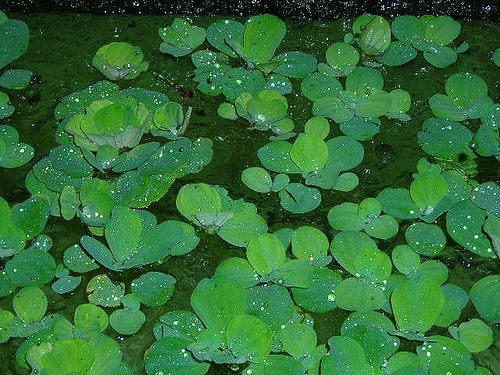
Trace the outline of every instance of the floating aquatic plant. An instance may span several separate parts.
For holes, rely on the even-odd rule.
[[[421,158],[409,183],[389,185],[369,198],[356,188],[360,180],[352,170],[364,162],[364,140],[376,143],[379,130],[399,131],[400,121],[410,121],[410,93],[399,88],[383,91],[390,70],[375,70],[382,64],[393,67],[410,61],[420,49],[429,63],[442,68],[452,63],[467,46],[450,47],[461,31],[458,23],[447,16],[398,16],[391,22],[367,13],[354,20],[352,34],[326,48],[326,63],[317,64],[316,57],[299,51],[278,53],[287,27],[273,15],[252,16],[246,23],[221,19],[202,29],[176,17],[170,27],[160,29],[161,51],[180,58],[191,53],[198,89],[208,95],[225,94],[217,113],[227,120],[243,119],[254,129],[273,132],[271,140],[256,151],[262,166],[242,165],[241,182],[229,188],[241,194],[243,185],[266,196],[276,192],[284,212],[261,211],[247,198],[234,199],[226,189],[203,181],[211,172],[170,188],[178,178],[201,171],[212,159],[212,140],[186,137],[199,129],[189,125],[192,108],[185,110],[162,93],[140,88],[120,88],[106,80],[64,97],[55,108],[57,145],[40,158],[26,176],[26,189],[33,195],[12,205],[0,197],[0,284],[0,296],[6,298],[0,310],[0,343],[17,344],[15,359],[18,368],[40,374],[132,374],[118,343],[107,335],[112,328],[119,337],[142,334],[153,309],[159,314],[153,328],[154,340],[144,358],[146,374],[204,375],[218,364],[245,375],[288,374],[492,374],[475,363],[472,354],[486,351],[494,342],[494,325],[500,322],[498,299],[499,275],[491,272],[465,286],[446,267],[456,253],[474,260],[483,256],[490,266],[500,254],[500,188],[478,169],[498,159],[498,107],[481,78],[465,71],[450,75],[445,85],[446,95],[436,94],[428,101],[435,117],[424,120],[417,138],[428,158]],[[223,261],[194,287],[190,299],[191,312],[171,305],[177,282],[182,289],[191,278],[176,278],[164,272],[173,256],[195,259],[208,249],[197,245],[209,238],[195,227],[223,238]],[[120,41],[104,47],[94,58],[109,78],[132,78],[147,68],[139,48]],[[19,143],[18,131],[7,125],[0,127],[0,167],[22,166],[34,155],[30,147]],[[64,246],[59,232],[47,225],[49,214],[66,220],[77,218],[85,225],[79,244]],[[54,311],[55,294],[80,293],[83,283],[88,301],[76,307],[72,320]],[[301,78],[301,93],[312,102],[312,117],[294,125],[293,98],[284,98]],[[315,322],[326,312],[347,317],[325,344],[316,331]],[[28,74],[13,69],[0,76],[0,84],[14,90],[28,80]],[[313,214],[290,221],[288,212],[298,215],[313,211],[325,213],[324,202],[331,208],[326,217],[333,231],[323,232],[325,221]],[[25,46],[6,39],[10,49],[0,60],[20,57]],[[0,33],[7,27],[25,28],[0,12]],[[177,212],[194,226],[184,222],[163,197],[174,190]],[[0,93],[0,116],[12,111],[6,95]],[[193,273],[207,267],[196,259]],[[160,199],[154,215],[146,209]],[[196,51],[207,40],[211,49]]]
[[[92,60],[93,67],[95,67],[110,80],[116,80],[123,79],[128,80],[136,78],[140,74],[148,69],[149,63],[142,60],[145,58],[141,49],[126,42],[112,42],[99,48]]]

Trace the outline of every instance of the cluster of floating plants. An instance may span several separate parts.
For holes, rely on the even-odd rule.
[[[54,111],[57,146],[30,166],[25,181],[30,198],[12,206],[0,196],[0,295],[12,308],[0,308],[0,343],[19,342],[15,357],[17,367],[33,374],[133,374],[114,335],[129,336],[140,331],[147,319],[145,312],[168,303],[178,281],[164,270],[168,259],[192,252],[207,235],[215,234],[240,253],[219,263],[212,277],[201,280],[190,295],[192,311],[169,309],[156,320],[153,330],[155,340],[143,356],[146,374],[204,375],[214,363],[245,375],[394,375],[493,374],[489,369],[478,365],[473,356],[492,346],[495,326],[500,324],[500,274],[489,274],[476,281],[469,290],[448,281],[449,269],[438,257],[450,245],[497,263],[500,255],[500,189],[496,181],[476,181],[480,159],[498,162],[500,109],[482,78],[470,72],[455,72],[444,83],[445,92],[427,98],[434,117],[426,119],[416,137],[426,157],[419,160],[407,187],[386,187],[375,196],[352,195],[352,199],[327,208],[328,234],[314,225],[270,225],[253,202],[234,197],[225,187],[191,180],[180,188],[175,199],[177,217],[161,222],[147,208],[164,197],[176,180],[203,170],[214,157],[211,139],[185,137],[191,112],[158,91],[135,87],[120,89],[120,80],[132,80],[149,68],[141,48],[120,40],[100,47],[91,62],[107,79],[61,98]],[[436,68],[448,68],[469,45],[454,45],[460,34],[460,24],[447,16],[399,16],[391,21],[366,13],[355,19],[344,40],[331,43],[323,57],[297,51],[277,53],[287,30],[284,22],[273,15],[253,16],[244,23],[221,19],[203,29],[180,17],[159,30],[161,52],[176,58],[190,55],[198,91],[206,95],[225,97],[216,112],[222,118],[271,135],[256,153],[261,165],[243,166],[241,184],[271,200],[276,192],[283,211],[301,215],[319,209],[323,196],[355,191],[360,181],[353,169],[363,163],[365,142],[374,140],[383,123],[411,121],[411,94],[402,88],[384,91],[385,68],[406,64],[422,52],[425,60]],[[32,73],[22,70],[2,70],[26,51],[29,37],[27,25],[0,14],[0,86],[12,91],[28,86]],[[29,162],[35,151],[21,142],[14,126],[0,125],[0,168],[16,168]],[[51,250],[55,241],[44,232],[48,220],[80,220],[87,234],[57,257]],[[88,302],[77,306],[73,316],[65,316],[50,306],[51,294],[72,294],[84,280]],[[328,342],[319,342],[314,318],[337,309],[347,316],[338,332],[331,332]],[[311,102],[312,116],[303,124],[294,124],[287,97],[294,89]],[[0,92],[0,119],[14,113],[7,94]],[[138,276],[125,284],[119,276],[132,268]],[[499,49],[492,54],[493,63],[500,65]]]

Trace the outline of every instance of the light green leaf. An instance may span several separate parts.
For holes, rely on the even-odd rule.
[[[391,295],[391,305],[398,328],[404,331],[424,333],[432,327],[438,319],[445,302],[444,294],[438,283],[431,279],[421,278],[409,280],[401,286],[396,288]]]
[[[271,191],[272,187],[272,179],[269,173],[264,168],[258,167],[250,167],[243,170],[241,177],[242,182],[248,187],[253,190],[260,193],[267,193]]]
[[[276,49],[280,44],[286,32],[286,26],[284,22],[277,17],[269,14],[266,14],[252,17],[246,22],[244,30],[243,46],[243,52],[246,58],[247,58],[255,64],[267,63],[267,62],[271,61]]]
[[[27,324],[41,320],[44,316],[48,306],[48,301],[46,295],[43,290],[37,287],[24,287],[14,296],[13,303],[13,308],[16,314],[23,323]]]
[[[325,166],[328,159],[328,146],[321,138],[312,134],[304,133],[299,135],[293,144],[290,153],[291,158],[295,164],[299,167],[304,175],[312,172],[316,172],[320,170]]]
[[[246,362],[248,361],[257,363],[262,362],[266,359],[269,354],[271,348],[272,340],[271,332],[265,323],[257,317],[246,314],[241,314],[236,316],[228,323],[226,335],[226,339],[228,348],[237,359],[238,363]]]
[[[448,193],[448,186],[443,176],[437,172],[426,172],[424,173],[420,173],[410,185],[410,193],[411,197],[417,206],[426,214],[432,212],[437,205]]]
[[[239,283],[235,282],[231,279],[221,276],[216,276],[210,279],[203,279],[198,284],[191,295],[191,305],[196,313],[208,328],[219,331],[224,331],[227,325],[235,316],[246,313],[247,309],[247,294],[245,290]]]
[[[326,52],[326,59],[328,63],[333,69],[335,76],[346,76],[351,73],[359,61],[360,57],[359,53],[356,48],[344,42],[336,42],[329,46]]]
[[[261,275],[266,275],[277,269],[286,262],[286,251],[283,244],[279,238],[272,234],[263,234],[250,240],[247,250],[247,259],[254,269]]]
[[[466,347],[469,352],[473,353],[477,353],[485,350],[493,344],[493,330],[486,324],[482,320],[476,319],[472,319],[460,324],[458,328],[458,340]]]

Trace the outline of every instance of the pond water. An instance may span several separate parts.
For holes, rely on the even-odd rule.
[[[458,39],[469,42],[471,48],[460,56],[456,63],[445,69],[433,68],[420,56],[402,67],[381,69],[385,80],[385,91],[402,88],[412,94],[411,120],[407,122],[383,119],[380,133],[371,140],[363,143],[365,154],[363,162],[353,170],[360,179],[359,187],[348,193],[332,191],[324,193],[321,207],[307,214],[293,215],[280,207],[277,195],[254,193],[240,182],[241,172],[247,167],[260,165],[255,151],[268,141],[269,133],[248,129],[243,121],[233,122],[220,118],[215,110],[224,99],[209,97],[197,91],[189,56],[176,59],[160,53],[157,30],[170,24],[173,18],[164,16],[95,15],[79,14],[9,14],[9,18],[24,20],[30,27],[30,45],[27,53],[8,67],[30,69],[35,75],[32,85],[24,91],[9,93],[16,110],[14,115],[1,122],[15,127],[20,132],[20,140],[35,147],[35,157],[29,164],[16,169],[0,169],[0,195],[12,205],[24,201],[29,195],[24,186],[24,179],[31,166],[55,147],[54,134],[58,125],[53,115],[54,108],[61,98],[103,79],[102,74],[92,66],[91,60],[99,47],[113,41],[126,41],[141,48],[150,64],[149,69],[133,81],[119,82],[120,87],[141,87],[165,93],[172,100],[194,108],[185,136],[192,138],[205,137],[213,139],[214,159],[199,173],[186,176],[176,181],[163,199],[148,207],[160,221],[176,218],[182,220],[175,206],[176,194],[185,183],[201,181],[226,187],[232,196],[254,203],[272,231],[284,226],[314,225],[332,237],[332,229],[325,218],[331,207],[346,201],[358,202],[367,197],[376,196],[384,187],[408,188],[418,160],[425,155],[418,144],[416,136],[424,120],[432,116],[427,101],[432,94],[444,92],[444,81],[454,73],[466,71],[479,75],[488,83],[490,97],[497,103],[500,99],[500,70],[492,68],[491,53],[498,45],[498,23],[461,21],[462,32]],[[110,327],[106,333],[119,341],[124,353],[124,360],[130,364],[136,374],[144,373],[143,364],[144,351],[154,342],[152,327],[156,319],[165,312],[176,309],[190,309],[189,297],[200,279],[213,276],[216,266],[229,257],[241,255],[242,250],[231,246],[218,237],[198,231],[202,242],[192,253],[170,259],[160,265],[148,266],[119,273],[108,272],[113,280],[128,283],[147,270],[163,271],[177,278],[175,293],[167,304],[157,308],[143,307],[147,320],[139,332],[131,336],[119,336]],[[337,21],[287,22],[287,33],[279,51],[298,50],[312,54],[324,61],[325,51],[332,42],[341,40],[350,27],[350,19]],[[483,258],[465,250],[449,239],[447,248],[438,257],[450,270],[449,281],[467,290],[482,277],[500,272],[499,261]],[[51,253],[59,264],[66,248],[78,242],[88,229],[76,219],[69,221],[51,216],[44,232],[55,240]],[[78,304],[88,302],[84,286],[95,275],[102,273],[102,269],[85,274],[80,288],[70,294],[58,295],[45,286],[49,301],[49,313],[59,312],[71,318]],[[329,337],[340,334],[340,326],[349,313],[336,309],[325,314],[313,314],[319,343],[326,343]],[[304,122],[311,116],[312,103],[300,95],[288,95],[290,116],[296,124],[296,131],[302,131]],[[21,340],[14,339],[5,344],[0,344],[0,372],[5,375],[29,373],[15,365],[14,354]],[[500,375],[500,334],[496,329],[494,345],[490,349],[475,356],[476,362]],[[500,180],[497,160],[492,157],[479,160],[478,182]],[[402,233],[380,245],[382,250],[404,242]],[[212,366],[209,374],[229,374],[235,373],[225,366]],[[197,25],[207,27],[215,18],[200,17],[191,20]],[[10,309],[11,296],[0,300],[0,307]],[[472,316],[475,310],[469,305],[463,316]],[[337,126],[332,124],[332,135],[341,135]],[[299,92],[299,83],[294,82],[295,90]]]

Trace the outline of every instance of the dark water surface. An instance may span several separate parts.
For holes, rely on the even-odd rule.
[[[173,100],[193,106],[193,115],[186,135],[191,138],[200,136],[211,138],[214,143],[214,159],[201,173],[185,177],[175,183],[164,198],[149,208],[161,221],[178,216],[175,206],[175,194],[184,183],[201,181],[226,187],[231,195],[255,203],[272,230],[285,224],[298,225],[311,222],[327,233],[332,233],[325,216],[331,207],[344,201],[358,202],[369,196],[374,196],[385,187],[408,187],[418,159],[424,155],[417,144],[416,135],[425,119],[432,116],[427,101],[432,94],[444,92],[444,81],[455,72],[468,71],[480,76],[488,83],[491,98],[499,102],[500,69],[494,69],[490,59],[492,51],[499,46],[498,24],[485,22],[463,22],[460,39],[470,43],[469,51],[460,55],[457,63],[443,70],[428,65],[420,55],[404,67],[382,69],[386,92],[399,87],[410,93],[412,98],[411,121],[405,123],[383,119],[381,131],[372,141],[364,142],[365,160],[353,171],[360,177],[360,184],[352,193],[324,192],[321,207],[306,215],[295,216],[282,210],[276,194],[268,196],[252,192],[240,182],[241,171],[249,166],[260,165],[255,151],[267,141],[269,133],[248,130],[243,122],[231,122],[217,117],[216,109],[222,98],[212,98],[197,92],[191,77],[193,67],[188,56],[177,60],[159,53],[158,28],[170,25],[172,16],[131,16],[127,15],[99,16],[83,14],[9,14],[9,18],[23,20],[29,25],[31,33],[30,47],[22,58],[10,64],[9,68],[31,69],[37,77],[34,85],[19,93],[8,92],[17,111],[2,123],[18,128],[21,141],[35,147],[35,158],[26,166],[12,170],[0,170],[0,193],[11,205],[23,201],[28,195],[24,188],[24,177],[33,164],[55,147],[54,135],[57,125],[52,113],[59,99],[104,78],[90,63],[99,46],[114,41],[126,41],[141,47],[150,65],[149,71],[141,74],[135,81],[119,82],[121,88],[133,86],[164,92]],[[200,232],[202,242],[192,253],[146,269],[170,273],[177,279],[176,290],[167,305],[156,308],[142,308],[148,321],[135,336],[118,338],[111,328],[107,333],[121,341],[125,359],[138,375],[143,373],[143,352],[153,343],[152,326],[156,318],[167,310],[190,309],[189,297],[193,289],[202,278],[212,276],[217,265],[226,258],[241,255],[241,249],[235,249],[220,239]],[[340,21],[288,22],[288,32],[278,52],[297,50],[312,53],[323,62],[326,49],[332,42],[342,40],[350,22]],[[468,290],[473,283],[486,275],[499,272],[498,262],[484,259],[462,249],[450,247],[438,257],[450,268],[450,281]],[[45,231],[54,241],[53,255],[60,263],[64,249],[77,242],[86,229],[77,219],[70,222],[51,217]],[[56,296],[48,287],[43,288],[49,297],[49,312],[61,312],[72,320],[73,311],[79,304],[87,302],[84,287],[91,277],[104,271],[100,269],[84,276],[81,286],[71,295]],[[349,313],[337,309],[327,314],[313,314],[319,343],[325,343],[330,336],[339,334],[340,325]],[[291,115],[299,132],[311,114],[312,103],[298,95],[287,95]],[[25,373],[16,367],[13,356],[20,341],[12,340],[0,346],[0,371],[1,375]],[[500,373],[500,336],[497,329],[495,346],[479,355],[478,363]],[[486,159],[480,166],[479,181],[499,180],[498,163],[493,159]],[[109,274],[113,280],[128,282],[147,270],[143,269]],[[194,92],[193,98],[184,100],[170,82]],[[210,374],[235,373],[227,368],[212,366]],[[215,19],[205,17],[192,20],[199,26],[206,26]],[[399,238],[389,240],[387,247],[404,240],[400,230]],[[10,309],[11,298],[3,298],[0,305]],[[332,136],[340,134],[337,125],[332,125]],[[294,81],[295,92],[300,92],[300,85]]]

